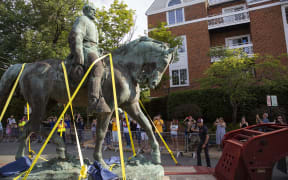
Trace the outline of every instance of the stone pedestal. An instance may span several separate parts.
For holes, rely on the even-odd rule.
[[[79,160],[74,157],[70,157],[66,160],[61,160],[57,158],[52,159],[47,162],[37,163],[29,175],[27,179],[30,180],[78,180],[81,168]],[[129,160],[125,162],[126,180],[162,180],[164,176],[164,168],[160,165],[156,165],[148,161],[144,157],[140,155]],[[112,172],[118,175],[121,180],[122,174],[121,165],[116,165],[112,170]],[[88,179],[90,180],[93,178],[89,177]]]

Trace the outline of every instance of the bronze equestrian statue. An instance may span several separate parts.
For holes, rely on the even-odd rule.
[[[112,51],[114,68],[118,105],[140,124],[146,132],[148,136],[152,151],[151,152],[154,163],[161,163],[159,147],[158,143],[153,133],[151,125],[141,109],[138,102],[140,95],[140,86],[147,86],[153,89],[159,83],[165,71],[174,58],[176,50],[175,48],[169,48],[166,44],[147,37],[142,37]],[[33,110],[30,120],[25,126],[23,133],[19,139],[20,143],[16,157],[17,158],[24,156],[28,138],[33,132],[39,134],[41,123],[46,118],[46,114],[58,103],[66,104],[68,100],[61,61],[53,59],[45,60],[26,64],[25,68],[20,79],[17,90],[25,99],[29,103]],[[97,114],[97,138],[94,151],[94,159],[105,165],[102,156],[101,150],[103,142],[109,122],[114,111],[114,104],[109,60],[105,67],[103,62],[98,63],[88,80],[81,89],[73,102],[73,106],[79,106],[86,107],[96,103],[96,110],[99,103],[108,105],[107,109],[102,107],[99,110]],[[73,93],[79,83],[75,79],[75,74],[86,70],[90,63],[101,54],[97,50],[98,37],[92,35],[86,30],[86,34],[80,31],[77,27],[77,23],[83,23],[82,20],[85,19],[90,23],[89,17],[85,17],[81,16],[75,23],[69,37],[70,46],[72,51],[69,57],[64,61],[69,73],[70,71],[69,84]],[[21,68],[22,64],[15,64],[6,71],[1,78],[0,85],[0,106],[1,110],[13,84]],[[52,141],[57,144],[57,153],[60,158],[66,158],[66,149],[63,140],[55,133],[52,137]],[[93,12],[93,7],[88,5],[83,9],[86,16],[85,8],[91,8],[88,12]],[[41,132],[42,134],[46,135],[50,132]],[[91,24],[92,29],[97,27]],[[95,28],[93,33],[98,33]],[[96,39],[88,39],[94,37]],[[104,111],[108,109],[110,112]]]

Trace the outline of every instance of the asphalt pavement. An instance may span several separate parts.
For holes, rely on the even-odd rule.
[[[5,142],[0,142],[0,167],[10,162],[14,161],[14,157],[17,151],[18,143],[16,142],[11,142],[7,143]],[[184,153],[176,158],[179,164],[183,166],[192,166],[197,164],[197,160],[192,158],[191,153]],[[163,150],[161,153],[162,166],[174,166],[175,164],[170,155],[167,151]],[[221,156],[221,151],[218,151],[214,148],[210,148],[209,155],[210,153],[212,169],[213,167],[214,169],[218,161]],[[49,159],[55,156],[56,152],[56,146],[50,142],[45,149],[42,156]],[[273,173],[273,180],[288,180],[288,175],[281,172],[274,168]],[[82,148],[83,156],[91,161],[93,160],[93,148]],[[103,151],[103,158],[109,158],[112,156],[119,156],[119,151],[118,152],[116,149]],[[67,147],[68,152],[73,155],[78,156],[76,145],[69,144]],[[38,143],[32,143],[31,148],[37,153],[40,149],[42,144]],[[124,157],[127,158],[133,155],[130,148],[124,151]],[[148,159],[151,159],[150,152],[148,151],[142,154]],[[202,160],[203,165],[206,165],[205,159],[203,155]],[[28,147],[27,149],[27,155],[28,153]],[[176,152],[175,155],[176,157]]]

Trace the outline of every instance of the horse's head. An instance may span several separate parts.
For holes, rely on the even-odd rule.
[[[151,88],[155,88],[159,83],[165,71],[174,58],[176,52],[176,48],[169,48],[167,44],[147,37],[142,37],[129,43],[117,49],[112,53],[115,58],[115,62],[124,66],[128,69],[133,78],[140,84]]]
[[[167,44],[159,41],[154,40],[150,38],[144,37],[143,37],[139,40],[141,44],[139,46],[140,50],[139,51],[143,53],[144,57],[144,61],[141,68],[141,71],[137,79],[140,84],[148,86],[150,88],[155,88],[159,83],[165,71],[174,58],[176,52],[176,48],[169,48]]]

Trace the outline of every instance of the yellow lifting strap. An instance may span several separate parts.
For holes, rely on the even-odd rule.
[[[119,146],[120,158],[122,173],[122,179],[125,180],[126,180],[126,176],[124,160],[123,152],[122,141],[120,129],[119,115],[118,110],[117,96],[116,89],[114,73],[114,71],[112,57],[111,53],[109,54],[110,62],[111,73],[112,83],[113,93],[114,101],[115,111],[116,119],[117,129],[117,133],[119,141]]]
[[[79,180],[86,178],[87,178],[87,168],[85,164],[84,165],[83,157],[80,145],[78,134],[76,128],[76,126],[74,116],[72,103],[71,101],[70,107],[72,115],[73,122],[75,135],[76,136],[76,140],[78,152],[79,157],[80,161],[81,168],[79,178]],[[70,89],[69,84],[67,73],[67,71],[64,62],[61,62],[64,74],[66,88],[69,101],[70,101],[71,97]]]
[[[26,180],[28,176],[38,160],[40,156],[44,150],[49,141],[54,133],[64,115],[70,106],[70,105],[75,98],[78,92],[82,86],[84,82],[88,76],[92,69],[95,64],[106,57],[110,55],[108,54],[109,55],[102,56],[102,57],[95,60],[90,66],[84,75],[84,76],[77,87],[71,98],[68,103],[67,103],[65,107],[55,124],[47,138],[36,156],[32,163],[30,167],[27,171],[23,179]]]
[[[125,113],[125,117],[128,130],[129,130],[129,134],[131,143],[132,150],[133,152],[133,156],[137,156],[136,155],[134,144],[132,135],[129,122],[128,116],[126,112],[123,113]]]
[[[29,122],[30,117],[29,112],[29,106],[28,101],[26,105],[27,113],[27,119]]]
[[[10,92],[10,93],[3,109],[0,117],[0,122],[1,122],[5,113],[10,102],[15,91],[17,86],[22,73],[26,64],[25,62],[23,65],[22,63],[22,67],[15,81],[11,91]]]
[[[173,152],[171,150],[165,141],[161,134],[156,127],[154,123],[146,110],[140,99],[139,100],[139,104],[140,104],[142,108],[145,112],[148,117],[148,118],[151,122],[155,129],[155,130],[159,136],[165,146],[167,150],[171,156],[171,157],[177,166],[178,162],[174,156]]]

